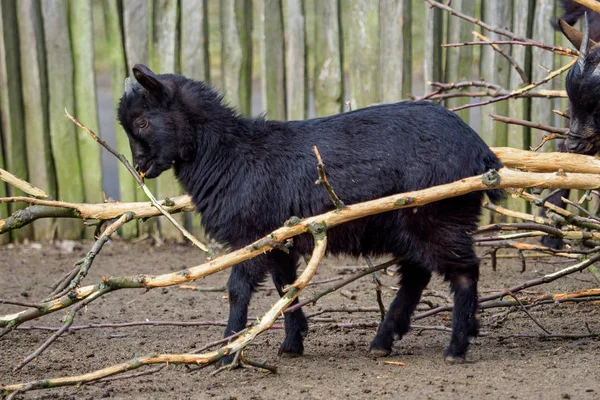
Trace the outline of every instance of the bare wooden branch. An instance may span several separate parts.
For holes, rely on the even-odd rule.
[[[494,114],[488,115],[493,119],[497,121],[504,122],[508,124],[514,124],[533,128],[553,133],[560,134],[558,137],[562,138],[566,138],[566,135],[570,129],[566,128],[560,128],[542,124],[540,123],[535,123],[530,121],[511,118]]]
[[[477,107],[505,100],[516,97],[533,89],[543,84],[560,75],[568,70],[576,63],[577,59],[574,59],[562,67],[550,72],[548,75],[539,81],[530,84],[522,88],[516,89],[505,95],[497,97],[487,100],[475,103],[471,103],[467,104],[457,107],[453,108],[452,111],[457,111],[468,108]]]
[[[0,180],[1,180],[21,190],[26,193],[39,198],[49,198],[50,196],[40,189],[36,187],[30,183],[23,180],[5,170],[0,168]]]
[[[491,47],[501,55],[510,63],[520,76],[524,83],[528,83],[529,79],[523,70],[514,59],[501,48],[498,44],[494,43],[487,37],[473,30],[472,34],[479,39],[491,45]]]
[[[472,46],[491,45],[489,46],[498,45],[517,45],[529,47],[538,47],[555,53],[561,55],[576,57],[578,54],[574,51],[570,49],[566,48],[562,48],[545,44],[540,42],[531,42],[515,40],[491,40],[483,42],[477,41],[470,42],[454,43],[442,44],[442,47],[455,47]]]
[[[244,334],[225,346],[217,350],[201,354],[165,354],[153,355],[136,358],[124,363],[112,366],[78,376],[37,381],[12,385],[2,385],[2,392],[12,392],[25,388],[29,390],[80,384],[100,379],[136,369],[144,365],[157,364],[191,364],[204,365],[216,362],[225,356],[241,351],[259,334],[270,327],[281,313],[287,308],[309,282],[316,272],[319,264],[325,254],[327,243],[327,238],[324,232],[314,233],[315,244],[311,258],[306,268],[294,283],[288,287],[285,295],[251,328]]]

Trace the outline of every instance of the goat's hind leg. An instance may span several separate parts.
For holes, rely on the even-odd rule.
[[[285,338],[279,349],[279,355],[283,357],[293,357],[302,356],[304,349],[303,340],[308,331],[308,324],[305,316],[301,308],[289,313],[285,313]],[[296,271],[298,258],[295,254],[289,255],[277,252],[272,253],[274,263],[271,267],[271,272],[274,284],[280,296],[285,294],[283,291],[284,287],[293,283],[297,277]],[[297,297],[290,306],[292,306],[298,303]]]
[[[427,285],[431,277],[431,272],[422,266],[407,264],[402,266],[401,273],[402,273],[400,289],[392,303],[383,321],[380,325],[377,333],[371,344],[370,348],[372,354],[378,357],[383,357],[389,355],[392,349],[393,340],[396,338],[400,339],[407,332],[410,327],[410,318],[420,300],[423,290]]]
[[[479,323],[476,317],[476,312],[478,305],[477,290],[477,286],[479,271],[479,266],[477,263],[466,267],[449,269],[446,275],[446,280],[449,280],[451,288],[454,293],[454,303],[452,321],[452,333],[450,343],[444,354],[446,361],[451,363],[464,362],[469,343],[469,339],[478,335],[479,329]]]

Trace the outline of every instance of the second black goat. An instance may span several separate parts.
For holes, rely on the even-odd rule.
[[[339,197],[348,205],[398,193],[412,191],[447,183],[502,167],[501,163],[474,131],[455,114],[438,105],[427,102],[406,102],[376,106],[323,118],[285,122],[243,117],[223,102],[222,96],[206,84],[171,74],[156,75],[145,66],[137,65],[132,69],[138,83],[128,80],[118,111],[118,117],[129,138],[135,167],[150,179],[173,167],[178,180],[192,197],[208,233],[215,239],[237,249],[249,244],[281,226],[292,216],[307,217],[335,209],[324,188],[315,184],[317,172],[313,146],[317,146],[327,167],[328,178]],[[393,340],[409,330],[410,318],[433,272],[439,272],[450,284],[455,300],[450,344],[445,353],[448,361],[464,361],[470,337],[478,335],[478,322],[476,318],[479,264],[469,232],[476,229],[483,193],[475,192],[413,209],[405,209],[367,217],[328,230],[328,252],[335,254],[348,254],[353,256],[391,254],[401,258],[401,287],[371,345],[372,352],[380,357],[391,353]],[[257,285],[269,272],[281,296],[283,287],[295,281],[299,257],[312,251],[312,238],[303,234],[295,239],[289,254],[277,249],[233,267],[228,283],[230,310],[225,336],[246,329],[249,299]],[[301,355],[308,325],[301,309],[285,316],[285,339],[280,348],[281,355]],[[494,201],[502,192],[491,190],[486,193]]]

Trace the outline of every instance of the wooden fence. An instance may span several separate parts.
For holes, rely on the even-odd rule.
[[[180,73],[192,78],[208,81],[223,91],[227,100],[247,115],[265,111],[268,119],[298,119],[344,112],[347,100],[353,108],[417,97],[431,90],[425,82],[482,79],[510,88],[519,87],[520,78],[502,55],[487,46],[444,48],[439,44],[475,40],[472,31],[482,32],[479,27],[451,16],[423,0],[18,0],[0,0],[0,63],[1,139],[0,166],[44,189],[55,198],[74,202],[101,202],[103,186],[101,148],[63,116],[65,108],[106,139],[115,130],[117,150],[131,157],[126,136],[115,120],[100,126],[99,91],[110,84],[113,112],[123,91],[123,82],[134,63],[145,63],[157,72]],[[567,45],[548,23],[558,11],[556,0],[452,0],[451,7],[496,26],[510,29],[519,34],[551,44]],[[560,101],[535,98],[514,100],[460,113],[490,145],[527,148],[538,143],[541,135],[526,128],[494,123],[487,115],[491,112],[548,124],[557,123],[551,109],[565,107]],[[86,234],[79,220],[41,221],[12,233],[11,240],[62,238],[79,238]],[[531,80],[539,79],[557,64],[567,62],[547,51],[518,46],[503,49],[522,65]],[[122,201],[143,201],[146,197],[121,165],[117,176],[105,176],[103,181],[118,185],[118,198]],[[178,239],[180,234],[165,223],[148,222],[127,225],[121,233],[127,238],[160,232],[162,238]],[[159,198],[179,194],[171,173],[165,173],[151,185]],[[1,218],[23,206],[16,203],[0,205]],[[198,234],[202,232],[197,217],[187,216],[186,224]],[[474,99],[463,97],[445,101],[450,108]],[[19,194],[0,182],[0,197]],[[562,79],[555,79],[543,87],[563,88]],[[526,210],[524,202],[511,206]],[[1,235],[1,244],[9,240],[8,235]]]

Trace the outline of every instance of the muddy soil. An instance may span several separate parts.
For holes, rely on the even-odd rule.
[[[368,347],[376,328],[341,328],[333,322],[377,322],[378,312],[351,313],[325,313],[312,322],[303,357],[294,359],[278,359],[277,349],[283,337],[282,329],[273,329],[257,338],[245,353],[247,358],[275,365],[279,373],[272,374],[256,369],[229,371],[210,377],[213,367],[194,371],[182,366],[171,366],[156,374],[106,383],[28,392],[24,397],[34,399],[94,399],[101,398],[132,399],[279,399],[283,398],[316,399],[374,398],[389,399],[600,399],[600,339],[542,340],[536,337],[499,339],[512,334],[540,335],[541,330],[520,310],[501,318],[502,309],[491,309],[480,314],[482,330],[489,333],[471,348],[467,365],[445,365],[441,355],[450,338],[447,332],[413,330],[395,345],[393,354],[382,360],[369,356]],[[0,339],[0,383],[13,383],[44,378],[75,375],[129,360],[136,355],[189,352],[221,338],[223,326],[179,327],[137,327],[81,330],[63,335],[42,356],[19,372],[13,374],[12,369],[49,336],[49,332],[37,330],[16,330]],[[225,321],[229,312],[225,291],[204,292],[171,287],[148,291],[133,289],[114,292],[92,303],[77,318],[74,325],[139,321]],[[49,293],[52,283],[72,267],[73,263],[85,255],[92,243],[76,243],[75,247],[46,245],[13,245],[0,248],[0,298],[37,301]],[[152,246],[148,241],[135,244],[113,241],[104,248],[94,264],[87,282],[98,282],[102,276],[170,272],[201,263],[203,257],[197,249],[181,245]],[[600,304],[554,304],[532,309],[531,314],[552,333],[574,334],[600,331]],[[480,293],[493,291],[561,269],[569,263],[557,258],[528,259],[526,272],[522,273],[519,258],[501,258],[496,273],[491,270],[489,258],[483,259],[481,271]],[[354,301],[337,292],[323,298],[315,306],[304,308],[308,314],[335,307],[376,307],[374,284],[370,276],[346,287]],[[599,286],[590,274],[584,271],[544,286],[532,288],[531,293],[578,291]],[[313,281],[344,277],[362,264],[361,260],[327,259]],[[278,298],[268,280],[255,295],[250,310],[250,316],[260,316]],[[429,285],[425,299],[434,304],[443,304],[449,288],[438,276]],[[395,293],[398,278],[382,272],[378,274],[383,284],[383,300],[387,307]],[[199,287],[221,287],[226,284],[227,271],[190,284]],[[64,312],[58,312],[24,325],[60,326]],[[449,313],[443,313],[418,321],[420,325],[450,326]],[[0,315],[17,311],[22,307],[0,305]],[[310,292],[319,292],[330,284],[310,286]],[[388,364],[384,361],[402,361],[406,366]]]

